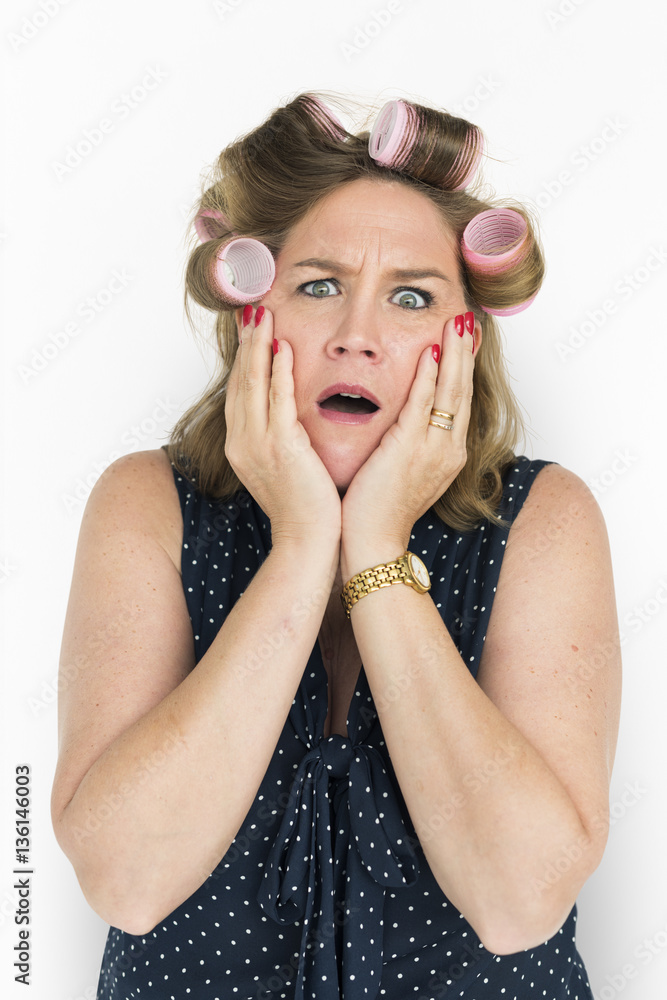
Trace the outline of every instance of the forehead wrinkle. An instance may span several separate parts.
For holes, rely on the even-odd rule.
[[[375,228],[391,228],[391,224],[396,224],[402,222],[406,223],[405,229],[409,229],[413,227],[413,215],[398,216],[396,212],[381,213],[357,210],[358,211],[350,211],[346,213],[347,220],[351,222],[358,221],[362,224]]]
[[[324,267],[336,266],[339,271],[347,273],[359,273],[372,258],[373,249],[375,265],[380,269],[385,257],[385,271],[392,274],[399,271],[414,272],[416,277],[422,271],[441,275],[441,267],[436,267],[435,258],[438,253],[449,248],[437,246],[434,251],[425,250],[421,239],[415,247],[405,245],[405,241],[399,238],[405,234],[398,229],[396,238],[390,230],[377,227],[373,231],[353,234],[345,233],[340,241],[326,234],[319,234],[315,246],[316,252],[293,264],[292,268],[305,265],[317,266],[320,261]],[[394,251],[401,257],[392,267],[386,260],[386,256]],[[421,259],[418,265],[415,260],[416,254]]]
[[[357,213],[355,216],[345,218],[346,231],[342,239],[352,242],[366,241],[370,244],[374,242],[380,254],[383,241],[388,241],[390,250],[392,246],[400,246],[405,238],[414,239],[421,246],[424,240],[424,227],[412,219],[398,219],[393,215],[389,218],[369,213]],[[444,235],[437,231],[436,235],[439,243],[441,238],[446,243]],[[336,225],[331,236],[335,234],[340,220],[336,218]]]
[[[292,264],[288,270],[295,270],[301,267],[311,267],[345,275],[357,275],[363,271],[373,248],[369,243],[375,242],[377,251],[375,258],[376,267],[383,275],[396,280],[418,280],[430,277],[441,279],[451,285],[455,283],[456,276],[445,273],[449,269],[436,264],[437,258],[435,252],[423,259],[425,252],[420,244],[419,251],[419,260],[415,260],[415,251],[405,248],[401,241],[392,240],[391,235],[378,229],[373,241],[366,240],[365,236],[361,239],[354,238],[344,240],[345,250],[331,244],[335,241],[325,239],[321,245],[327,246],[323,253],[307,257]],[[389,253],[394,246],[400,252],[400,259],[396,262],[383,260],[383,235],[385,239],[385,247],[389,241]],[[356,255],[360,243],[361,254]]]
[[[392,229],[402,233],[410,233],[421,239],[424,231],[423,220],[416,221],[413,213],[409,212],[402,214],[396,209],[378,212],[361,209],[349,208],[345,206],[344,220],[347,225],[353,225],[357,224],[372,229],[388,231]],[[328,215],[337,225],[341,218],[341,209],[336,200],[316,206],[313,211],[314,218],[311,223],[318,225],[326,221]],[[433,218],[434,228],[434,235],[439,239],[444,237],[437,218]]]
[[[384,273],[389,277],[398,280],[417,280],[431,276],[443,279],[452,290],[458,281],[458,266],[451,240],[440,224],[440,218],[424,220],[419,212],[416,219],[412,212],[391,210],[377,212],[356,208],[341,210],[341,205],[334,199],[328,203],[318,205],[306,226],[298,230],[297,245],[290,248],[299,259],[288,266],[291,271],[305,265],[333,271],[335,267],[342,274],[357,275],[375,258],[376,269],[381,269],[383,253],[395,249],[400,256],[385,265]],[[431,246],[424,246],[425,234]]]

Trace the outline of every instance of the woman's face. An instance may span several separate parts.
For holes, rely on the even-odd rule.
[[[260,302],[274,314],[275,338],[288,341],[294,353],[294,379],[297,416],[341,494],[396,420],[409,395],[420,354],[428,346],[442,343],[443,328],[448,319],[466,311],[452,236],[445,231],[440,215],[427,197],[399,182],[377,182],[363,178],[349,183],[324,198],[296,225],[276,262],[276,275],[272,288]],[[337,396],[331,403],[319,406],[323,398],[347,389],[351,393],[371,396],[379,408],[369,415],[370,405]],[[363,414],[343,412],[333,407],[364,408]],[[482,328],[477,324],[475,333],[477,350]]]

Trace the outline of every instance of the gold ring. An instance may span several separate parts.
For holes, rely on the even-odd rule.
[[[446,430],[451,431],[453,427],[453,424],[444,425],[433,421],[429,419],[429,425],[442,429]]]
[[[433,408],[431,411],[431,415],[435,415],[445,419],[449,421],[454,421],[455,415],[444,412]]]

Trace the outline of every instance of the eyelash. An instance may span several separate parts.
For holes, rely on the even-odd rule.
[[[430,307],[433,303],[435,299],[434,295],[426,290],[408,286],[403,286],[394,290],[393,296],[402,292],[408,292],[416,294],[422,297],[426,304],[423,306],[416,306],[411,308],[403,307],[404,311],[419,311]],[[325,282],[330,282],[338,287],[338,281],[334,278],[327,278],[325,279],[314,279],[301,285],[297,289],[298,293],[310,298],[326,298],[332,296],[316,296],[304,291],[307,287],[316,283]]]

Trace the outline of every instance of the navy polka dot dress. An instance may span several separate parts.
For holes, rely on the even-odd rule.
[[[322,737],[328,708],[327,676],[316,641],[272,759],[254,801],[232,845],[203,885],[146,936],[133,936],[111,926],[102,963],[96,1000],[438,1000],[442,997],[470,1000],[593,1000],[586,972],[575,945],[576,905],[555,936],[536,948],[501,957],[486,950],[469,924],[441,890],[427,864],[396,780],[365,673],[362,666],[347,722],[348,736]],[[184,519],[182,574],[198,662],[271,548],[270,522],[251,496],[241,491],[228,501],[210,502],[174,468]],[[428,566],[432,584],[430,594],[472,675],[476,676],[509,530],[489,522],[465,534],[449,529],[430,510],[414,525],[410,547]],[[518,457],[508,470],[499,514],[511,523],[519,511],[538,472],[549,462]],[[272,650],[259,648],[257,656],[269,657]]]

